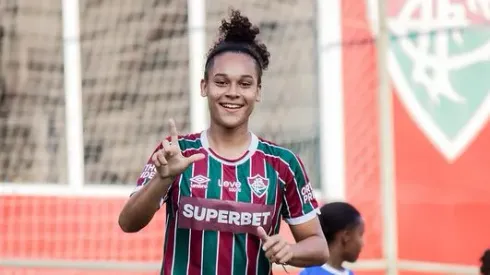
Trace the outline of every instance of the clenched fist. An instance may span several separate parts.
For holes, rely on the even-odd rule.
[[[169,119],[170,135],[171,139],[170,143],[167,139],[162,140],[162,144],[163,148],[154,153],[152,157],[152,160],[160,177],[165,178],[174,177],[180,174],[190,165],[194,162],[204,158],[204,154],[200,153],[196,154],[186,157],[182,155],[178,140],[178,133],[173,119]]]

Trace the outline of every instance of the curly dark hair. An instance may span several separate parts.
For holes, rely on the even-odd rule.
[[[490,273],[490,249],[487,249],[484,253],[480,259],[481,263],[480,271],[482,275],[489,275]]]
[[[256,37],[260,32],[259,28],[251,23],[248,17],[242,15],[240,11],[231,9],[229,21],[223,19],[220,27],[219,28],[219,37],[215,44],[212,46],[207,55],[205,71],[205,79],[207,79],[209,69],[212,67],[214,58],[218,55],[225,52],[240,52],[248,54],[256,61],[257,65],[259,80],[259,84],[263,72],[268,68],[270,55],[265,44],[259,41]]]

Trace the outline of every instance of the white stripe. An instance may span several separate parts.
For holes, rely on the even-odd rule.
[[[342,4],[342,0],[316,0],[316,23],[318,38],[317,36],[318,66],[318,102],[319,106],[318,111],[320,139],[320,168],[329,171],[323,175],[321,184],[323,191],[329,199],[341,200],[345,200],[345,135],[344,92],[343,88],[344,74],[342,66],[342,52],[344,47],[331,46],[336,44],[342,40],[341,18],[342,14],[341,8]]]
[[[286,222],[291,225],[296,225],[304,223],[309,221],[315,218],[318,214],[317,209],[319,208],[314,208],[314,210],[302,216],[294,218],[291,218],[285,219]]]

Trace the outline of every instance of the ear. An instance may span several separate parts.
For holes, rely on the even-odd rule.
[[[201,92],[201,96],[203,97],[207,97],[207,85],[208,85],[205,79],[202,79],[200,83]]]
[[[257,90],[256,102],[260,102],[261,100],[261,86],[259,83]]]
[[[350,242],[353,237],[352,235],[352,231],[348,230],[344,230],[340,232],[338,233],[340,233],[340,237],[342,241],[343,244],[345,244],[349,242]]]

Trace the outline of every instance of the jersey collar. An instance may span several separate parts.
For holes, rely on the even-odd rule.
[[[251,140],[248,148],[246,152],[243,156],[238,159],[234,160],[229,160],[222,157],[218,155],[210,148],[207,134],[207,130],[201,132],[200,138],[202,147],[211,155],[217,159],[220,162],[227,165],[237,165],[242,164],[245,162],[254,154],[258,147],[259,140],[257,136],[253,133],[249,132],[251,136]]]

